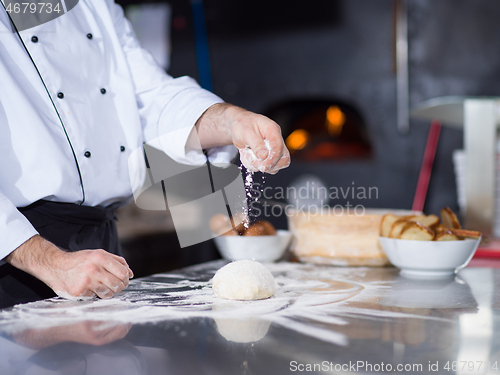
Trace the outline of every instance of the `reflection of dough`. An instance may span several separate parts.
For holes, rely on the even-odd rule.
[[[270,321],[267,321],[256,318],[232,319],[227,319],[215,318],[218,330],[221,335],[229,341],[240,343],[247,343],[259,341],[261,339],[267,334],[270,325]]]
[[[247,343],[259,341],[267,334],[271,321],[263,320],[255,316],[242,316],[237,310],[242,307],[242,302],[222,301],[212,305],[212,309],[215,314],[214,318],[219,332],[226,340],[239,343]],[[240,318],[234,318],[234,316],[238,316]]]
[[[274,295],[275,289],[275,283],[274,278],[269,270],[263,265],[257,262],[249,260],[242,260],[230,263],[218,270],[213,279],[213,290],[216,297],[234,300],[254,300],[265,299]]]

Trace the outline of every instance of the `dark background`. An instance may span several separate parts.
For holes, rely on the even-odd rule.
[[[353,205],[360,204],[369,207],[411,209],[429,126],[429,122],[411,119],[409,134],[400,134],[397,129],[396,108],[395,34],[394,0],[320,0],[298,1],[258,0],[249,1],[205,0],[205,7],[214,92],[228,102],[265,114],[276,105],[297,100],[340,100],[357,108],[366,123],[373,154],[370,159],[309,163],[292,160],[291,166],[275,175],[266,177],[267,186],[287,186],[295,179],[305,174],[318,176],[326,185],[346,188],[352,185],[378,188],[378,199],[350,201]],[[500,33],[500,2],[488,0],[408,0],[409,34],[410,108],[427,99],[446,95],[500,96],[500,51],[498,37]],[[437,214],[444,205],[458,211],[455,177],[452,159],[453,150],[462,148],[462,131],[446,127],[442,129],[424,212]],[[174,76],[188,75],[198,78],[192,11],[188,0],[171,0],[173,15],[171,64],[168,73]],[[344,199],[329,204],[346,204]],[[287,135],[285,123],[283,133]]]
[[[354,181],[356,186],[379,187],[379,200],[360,202],[368,207],[411,208],[429,125],[426,121],[412,120],[410,133],[398,134],[396,122],[396,92],[394,32],[394,0],[322,0],[300,1],[257,0],[249,1],[205,0],[205,6],[214,91],[226,101],[263,114],[276,104],[298,99],[328,99],[345,101],[357,107],[366,121],[374,153],[372,160],[307,164],[293,162],[290,168],[267,178],[268,185],[287,186],[291,180],[303,173],[314,174],[323,179],[327,186],[348,187]],[[500,32],[500,3],[487,0],[408,0],[409,26],[410,106],[414,107],[425,99],[448,95],[500,95],[500,51],[498,39]],[[462,131],[443,127],[425,209],[428,213],[435,213],[445,205],[458,209],[451,152],[462,147]],[[188,75],[198,78],[191,5],[188,0],[170,0],[173,11],[172,52],[169,73],[174,76]]]

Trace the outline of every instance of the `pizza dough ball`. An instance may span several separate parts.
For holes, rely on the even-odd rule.
[[[268,268],[258,262],[250,260],[241,260],[230,263],[218,270],[213,279],[213,289],[215,297],[234,300],[254,300],[265,299],[274,295],[275,289],[275,280]]]
[[[252,225],[245,231],[243,235],[246,236],[252,236],[271,235],[275,235],[276,231],[274,227],[270,222],[264,220],[256,222]]]

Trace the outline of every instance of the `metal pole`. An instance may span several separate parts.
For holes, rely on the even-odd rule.
[[[408,28],[407,5],[407,0],[397,0],[396,5],[396,47],[397,99],[397,121],[398,131],[401,133],[408,133],[409,129],[409,87],[408,64]]]

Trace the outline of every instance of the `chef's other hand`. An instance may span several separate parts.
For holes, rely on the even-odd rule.
[[[32,275],[45,283],[59,296],[76,299],[97,296],[101,298],[110,298],[115,294],[128,286],[129,278],[134,276],[125,260],[121,257],[107,252],[101,249],[97,250],[85,250],[74,252],[65,252],[50,242],[37,235],[28,240],[5,258],[8,263]]]
[[[280,169],[288,167],[290,163],[290,155],[282,137],[280,125],[266,117],[227,103],[220,103],[212,106],[201,116],[197,123],[196,128],[201,146],[203,149],[232,143],[239,149],[242,162],[246,168],[254,172],[259,171],[273,174],[277,173]]]

